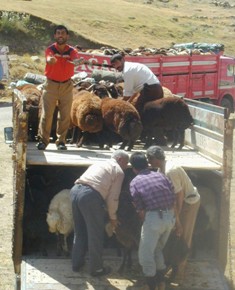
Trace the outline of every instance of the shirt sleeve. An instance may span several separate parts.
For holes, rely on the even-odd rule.
[[[73,48],[70,54],[71,61],[72,60],[73,60],[81,58],[81,57],[78,51],[74,48]]]
[[[49,55],[50,56],[54,55],[54,52],[48,47],[45,51],[45,57],[46,59]]]
[[[141,198],[135,185],[132,181],[130,184],[130,193],[133,199],[133,202],[137,211],[143,210],[145,209]]]
[[[175,168],[170,170],[169,170],[166,175],[167,175],[167,176],[170,180],[173,186],[175,194],[176,194],[182,190],[181,180],[180,175],[180,168]]]
[[[109,194],[106,199],[106,203],[110,219],[117,219],[117,217],[116,213],[118,208],[120,192],[121,192],[122,183],[124,178],[124,173],[118,172],[116,172],[116,177],[113,181],[110,188]]]

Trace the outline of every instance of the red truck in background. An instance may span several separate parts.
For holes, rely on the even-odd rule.
[[[162,85],[170,89],[175,94],[192,99],[200,100],[228,108],[230,112],[234,112],[235,108],[235,58],[219,54],[202,54],[200,55],[179,55],[167,56],[163,55],[137,56],[124,56],[127,61],[143,63],[149,67],[159,79]],[[86,71],[90,77],[94,70],[116,71],[110,66],[110,56],[86,53],[81,52],[81,57],[82,57],[89,62],[87,64],[79,65],[74,72]]]

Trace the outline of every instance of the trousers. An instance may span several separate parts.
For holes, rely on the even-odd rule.
[[[175,224],[175,220],[174,209],[163,211],[160,216],[159,211],[147,211],[146,213],[144,222],[142,226],[141,232],[141,236],[138,253],[140,265],[142,266],[142,269],[145,276],[151,277],[155,275],[157,271],[164,270],[166,266],[164,261],[163,250],[171,231]]]
[[[75,268],[80,267],[84,262],[86,253],[88,248],[88,267],[90,274],[102,268],[103,266],[102,256],[103,252],[103,246],[105,210],[105,204],[103,199],[99,193],[88,185],[79,184],[75,184],[72,188],[70,193],[72,204],[72,209],[74,224],[74,238],[72,252],[72,267]]]
[[[39,126],[39,132],[38,134],[40,139],[47,145],[48,145],[50,138],[52,124],[53,114],[57,105],[59,110],[59,116],[57,124],[57,128],[56,132],[57,136],[56,144],[61,142],[66,143],[66,138],[68,129],[70,125],[70,117],[72,102],[72,90],[73,88],[72,81],[70,80],[64,83],[57,83],[48,79],[44,85],[42,96],[42,109],[40,121]]]

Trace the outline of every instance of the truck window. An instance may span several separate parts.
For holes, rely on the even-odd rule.
[[[234,76],[235,75],[234,71],[235,73],[235,66],[233,65],[228,65],[227,68],[227,76]]]

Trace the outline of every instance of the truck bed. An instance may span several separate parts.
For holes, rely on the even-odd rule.
[[[79,289],[84,290],[109,290],[114,289],[118,290],[139,289],[146,289],[140,286],[144,284],[140,269],[137,263],[137,259],[134,260],[134,264],[131,270],[127,270],[124,274],[120,275],[118,269],[121,263],[121,258],[109,253],[103,256],[106,263],[112,267],[112,273],[106,277],[98,278],[94,278],[89,275],[86,266],[80,273],[74,273],[71,268],[71,260],[61,258],[57,259],[49,258],[45,259],[28,257],[23,260],[21,268],[22,274],[22,290],[38,290],[42,289],[71,290]],[[183,286],[177,287],[178,290],[229,290],[224,277],[221,273],[214,259],[202,258],[197,260],[189,259],[186,274]],[[176,289],[167,284],[166,290]]]
[[[41,151],[36,149],[35,143],[29,142],[27,146],[27,155],[26,164],[31,165],[66,166],[88,166],[95,162],[99,162],[104,160],[109,159],[112,153],[116,149],[115,147],[110,150],[102,150],[97,147],[99,146],[90,146],[78,148],[74,145],[67,145],[68,150],[64,151],[58,151],[55,144],[50,143],[45,151]],[[182,166],[186,169],[193,170],[216,170],[220,171],[222,169],[221,164],[214,161],[208,157],[187,146],[184,146],[182,150],[173,150],[168,147],[163,147],[166,154],[167,160],[172,160]],[[136,145],[131,153],[137,151],[145,151],[141,145]]]

